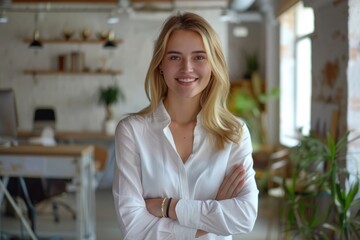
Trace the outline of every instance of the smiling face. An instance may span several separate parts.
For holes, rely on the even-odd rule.
[[[196,32],[188,30],[177,30],[171,34],[168,40],[164,56],[160,65],[160,68],[163,73],[163,76],[168,87],[167,98],[173,98],[177,99],[188,98],[195,98],[199,100],[202,92],[208,84],[211,76],[211,67],[208,61],[207,56],[201,36]]]

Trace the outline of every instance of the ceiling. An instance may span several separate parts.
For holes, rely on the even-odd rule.
[[[46,5],[48,8],[52,5],[55,9],[58,4],[77,5],[81,4],[84,5],[90,5],[95,7],[101,5],[106,5],[109,7],[140,7],[144,8],[146,7],[150,9],[151,7],[154,9],[163,7],[179,7],[206,8],[227,8],[231,2],[246,2],[250,0],[0,0],[0,8],[6,9],[7,8],[21,8],[24,4],[29,5],[35,5],[42,6]],[[253,0],[256,2],[251,6],[250,10],[256,10],[261,9],[262,3],[272,1],[274,0]]]
[[[148,13],[163,12],[167,12],[177,10],[223,10],[223,15],[227,16],[227,21],[239,22],[242,21],[261,21],[261,16],[269,12],[273,13],[273,4],[275,0],[253,0],[254,4],[251,0],[0,0],[0,10],[19,12],[37,12],[41,11],[52,12],[107,12],[116,9],[120,11],[126,10],[130,10],[134,12],[144,12]],[[235,9],[231,8],[232,4],[242,4],[249,1],[250,6],[245,9]]]

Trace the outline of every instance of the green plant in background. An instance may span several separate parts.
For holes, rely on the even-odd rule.
[[[254,149],[256,149],[260,146],[266,144],[267,138],[267,132],[265,128],[265,104],[271,101],[277,100],[280,94],[279,88],[274,88],[268,92],[262,91],[257,94],[247,91],[244,89],[240,89],[233,94],[233,104],[232,111],[237,115],[242,117],[249,127],[251,132],[253,141]]]
[[[120,89],[117,85],[113,85],[113,86],[102,87],[100,88],[99,101],[100,104],[104,104],[106,109],[106,120],[112,119],[112,116],[111,105],[115,104],[120,100],[124,101],[125,100],[125,96],[121,88]]]
[[[244,76],[245,79],[251,79],[253,74],[254,73],[258,72],[259,66],[258,57],[256,52],[255,52],[251,54],[244,52],[244,56],[246,65],[246,70]]]
[[[259,71],[259,67],[258,54],[256,52],[250,53],[244,52],[243,55],[245,60],[246,66],[244,77],[245,80],[241,80],[237,85],[232,87],[231,93],[229,99],[229,109],[236,115],[242,118],[247,124],[251,133],[253,146],[255,151],[259,150],[269,145],[267,141],[266,118],[266,104],[270,101],[278,99],[280,95],[280,90],[278,87],[268,90],[266,89],[265,82],[260,76]]]
[[[355,181],[346,191],[345,182],[349,180],[350,175],[345,166],[346,152],[347,145],[351,142],[359,139],[359,137],[348,142],[348,133],[337,142],[330,136],[328,136],[326,142],[314,136],[303,136],[299,145],[293,148],[291,153],[292,167],[291,179],[283,182],[287,204],[284,215],[287,220],[287,230],[295,237],[302,239],[360,239],[360,201],[356,198],[359,188],[359,180]]]

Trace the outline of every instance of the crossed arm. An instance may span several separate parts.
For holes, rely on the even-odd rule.
[[[217,201],[233,198],[239,194],[244,185],[245,179],[245,170],[242,164],[234,167],[230,173],[226,175],[217,193],[215,200],[219,200]],[[163,215],[162,211],[163,205],[163,198],[148,198],[150,199],[145,199],[146,207],[149,212],[156,217],[162,217]],[[176,207],[177,203],[179,199],[172,199],[169,206],[168,205],[169,211],[169,218],[174,219],[172,220],[177,220]],[[198,229],[196,233],[196,237],[199,237],[208,233],[204,231],[199,229]]]
[[[201,200],[182,198],[175,192],[164,193],[157,190],[157,186],[149,185],[145,187],[154,175],[147,175],[141,171],[146,170],[158,174],[155,178],[159,181],[167,181],[167,177],[161,174],[162,162],[151,161],[150,157],[156,153],[148,153],[147,148],[137,145],[136,138],[140,135],[133,134],[133,127],[125,124],[119,124],[116,136],[116,161],[113,185],[113,193],[116,212],[123,239],[168,239],[170,235],[178,239],[190,239],[210,233],[221,236],[225,236],[233,234],[244,233],[251,231],[257,215],[257,198],[258,192],[254,177],[255,172],[252,167],[251,146],[250,138],[246,127],[241,144],[241,148],[237,147],[227,150],[222,157],[228,157],[228,161],[224,166],[224,161],[214,161],[215,169],[220,168],[222,172],[226,166],[237,166],[232,168],[222,181],[214,176],[213,183],[219,186],[217,190],[211,199]],[[169,218],[162,218],[161,206],[163,194],[174,197],[169,208]],[[159,195],[149,194],[150,189],[152,193],[158,192]],[[165,184],[171,184],[171,180]]]

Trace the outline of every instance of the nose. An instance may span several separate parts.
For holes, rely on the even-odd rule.
[[[182,63],[182,68],[184,72],[192,72],[193,70],[193,61],[192,63],[191,59],[184,59]]]

